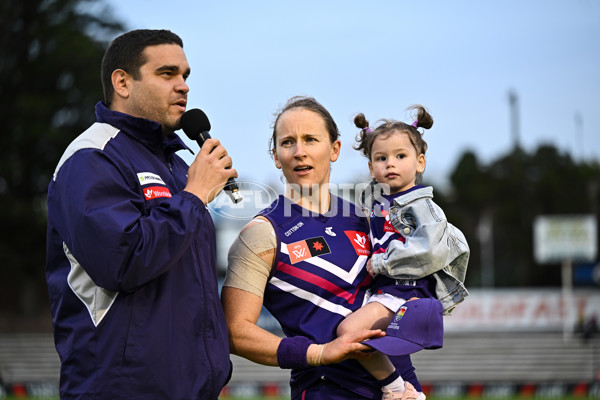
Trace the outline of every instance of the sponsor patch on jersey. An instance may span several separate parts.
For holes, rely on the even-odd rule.
[[[165,183],[159,175],[149,172],[139,172],[141,173],[137,173],[137,176],[139,181],[142,186],[152,184],[157,184],[166,185]]]
[[[155,186],[151,186],[153,187],[144,188],[143,191],[146,201],[151,200],[157,198],[168,198],[172,197],[172,195],[170,191],[167,187]]]
[[[316,237],[314,238],[308,239],[301,241],[287,244],[287,247],[291,263],[293,264],[313,257],[331,253],[329,246],[323,237]]]
[[[370,243],[366,234],[362,232],[356,231],[343,231],[351,242],[356,252],[359,256],[364,255],[368,256],[370,253]]]
[[[385,217],[385,222],[383,228],[384,232],[393,232],[398,233],[398,232],[393,226],[390,220],[390,216],[388,211],[381,210],[382,215]]]
[[[295,225],[284,233],[286,237],[290,236],[291,235],[302,227],[305,224],[301,221]]]

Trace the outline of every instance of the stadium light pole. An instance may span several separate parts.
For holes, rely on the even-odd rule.
[[[517,149],[520,147],[520,140],[519,117],[518,100],[518,96],[515,91],[511,89],[508,94],[509,104],[510,108],[511,130],[513,140],[514,148]]]

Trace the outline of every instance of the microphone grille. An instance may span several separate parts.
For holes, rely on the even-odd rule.
[[[211,127],[210,122],[208,118],[204,112],[200,109],[191,109],[185,112],[181,117],[179,123],[181,128],[188,137],[193,140],[197,140],[198,136],[202,132],[210,131]]]

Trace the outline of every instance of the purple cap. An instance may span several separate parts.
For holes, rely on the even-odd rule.
[[[392,319],[386,330],[386,336],[361,342],[385,354],[395,356],[405,355],[417,352],[423,349],[437,349],[443,347],[443,307],[439,300],[431,298],[422,298],[414,300],[408,301],[400,307]]]

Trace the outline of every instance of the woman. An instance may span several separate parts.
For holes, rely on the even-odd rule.
[[[382,395],[379,384],[354,360],[368,358],[369,347],[359,343],[366,339],[385,335],[381,330],[362,330],[345,334],[336,339],[336,328],[340,321],[363,304],[367,286],[373,281],[364,267],[370,253],[368,220],[354,206],[329,193],[330,164],[338,159],[341,145],[337,126],[328,111],[312,97],[294,97],[287,102],[276,118],[270,145],[276,167],[281,169],[286,180],[285,193],[243,228],[230,250],[228,270],[222,293],[222,301],[229,330],[231,352],[261,364],[293,369],[290,380],[292,399],[314,400],[327,399],[380,399]],[[415,386],[405,391],[404,400],[415,399],[420,389],[409,356],[395,359],[398,370],[404,378]],[[287,337],[282,339],[256,326],[263,304],[278,321]]]

